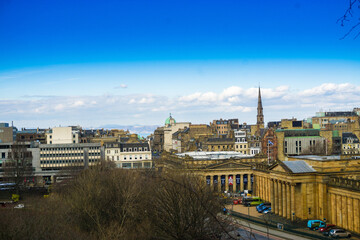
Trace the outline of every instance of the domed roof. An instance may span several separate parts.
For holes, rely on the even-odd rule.
[[[170,116],[166,119],[165,124],[166,125],[171,125],[172,123],[176,123],[176,121],[171,115],[170,113]]]

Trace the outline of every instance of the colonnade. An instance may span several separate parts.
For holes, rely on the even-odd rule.
[[[285,218],[293,220],[295,216],[295,191],[296,183],[291,183],[289,182],[276,179],[270,179],[270,194],[272,206],[272,211],[276,214]]]
[[[254,181],[252,177],[252,174],[248,173],[244,174],[245,173],[239,174],[233,173],[235,174],[216,174],[206,175],[206,183],[211,186],[210,187],[216,191],[220,192],[225,191],[235,192],[247,190],[252,190]]]
[[[355,232],[360,232],[360,209],[359,211],[360,203],[360,199],[355,197],[355,195],[351,195],[351,192],[347,193],[348,192],[340,192],[335,189],[330,189],[328,193],[329,214],[328,215],[329,221],[333,224]]]
[[[254,194],[264,200],[270,203],[271,199],[270,193],[271,195],[270,188],[270,178],[266,176],[255,175],[254,178],[255,178],[254,183]]]

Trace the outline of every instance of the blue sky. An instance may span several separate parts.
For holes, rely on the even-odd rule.
[[[81,125],[85,127],[96,127],[108,124],[131,125],[162,125],[170,111],[178,121],[190,121],[194,123],[207,123],[218,118],[238,118],[242,122],[254,123],[256,119],[256,87],[262,86],[265,121],[270,121],[293,117],[301,119],[314,115],[317,110],[349,110],[359,106],[360,72],[360,39],[353,39],[353,34],[343,40],[339,39],[351,28],[352,21],[342,28],[336,20],[344,14],[349,1],[297,1],[293,0],[285,1],[134,1],[52,1],[42,0],[22,1],[2,0],[0,4],[0,113],[0,122],[9,122],[13,120],[18,127],[50,127],[58,125]],[[355,19],[359,12],[354,12]]]

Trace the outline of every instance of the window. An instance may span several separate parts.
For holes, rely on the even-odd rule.
[[[142,168],[142,163],[141,162],[139,163],[133,163],[133,168]]]
[[[136,146],[134,149],[134,152],[138,151],[137,150]]]
[[[131,168],[131,163],[122,163],[122,167],[125,168]]]
[[[2,158],[5,158],[5,153],[3,151],[2,155]]]

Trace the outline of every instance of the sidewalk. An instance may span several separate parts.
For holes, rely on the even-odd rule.
[[[232,216],[227,216],[231,218],[232,218],[232,222],[233,222],[240,227],[244,228],[245,229],[250,232],[253,231],[258,231],[260,232],[278,237],[281,239],[294,240],[308,240],[312,238],[307,238],[300,236],[284,232],[285,231],[276,230],[272,228],[269,228],[265,227],[255,224],[249,222],[245,220],[242,220]]]
[[[275,231],[271,235],[280,236],[286,239],[294,239],[294,236],[290,237],[285,234],[300,236],[295,239],[330,239],[322,235],[322,233],[315,231],[311,231],[306,228],[306,221],[302,221],[292,222],[289,220],[281,217],[274,214],[266,214],[266,215],[257,212],[255,207],[246,207],[242,205],[228,205],[226,206],[233,214],[234,220],[240,221],[239,224],[253,228],[263,232],[267,232],[267,227],[265,225],[270,226],[269,231],[270,234],[270,230]],[[276,229],[278,223],[283,224],[284,231]],[[359,236],[352,236],[351,239],[360,240]]]

